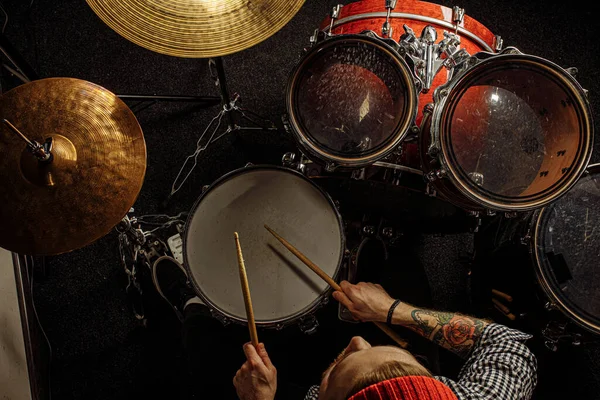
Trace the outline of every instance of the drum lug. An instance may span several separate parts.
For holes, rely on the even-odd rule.
[[[532,238],[530,234],[527,234],[521,238],[520,241],[521,244],[527,246],[531,243],[531,240]]]
[[[503,40],[500,35],[495,35],[493,43],[493,48],[497,51],[501,51],[503,46]]]
[[[334,6],[330,14],[331,19],[329,28],[327,32],[327,36],[329,37],[333,36],[332,29],[333,31],[335,21],[339,18],[340,11],[343,6],[342,4],[337,4],[339,5]]]
[[[514,211],[509,211],[511,212],[505,212],[504,214],[505,218],[509,219],[516,218],[518,214],[518,213]]]
[[[325,170],[328,172],[332,172],[336,169],[337,165],[335,163],[331,162],[326,162],[325,165]]]
[[[289,120],[289,116],[287,114],[283,114],[281,118],[284,129],[285,130],[287,134],[291,134],[291,128]]]
[[[570,68],[566,68],[567,73],[568,73],[575,78],[576,77],[578,73],[578,69],[575,67],[568,67]]]
[[[221,314],[215,310],[211,308],[209,311],[212,317],[214,318],[223,324],[223,326],[226,326],[230,324],[232,322],[227,318],[225,317]]]
[[[299,319],[299,324],[298,324],[301,331],[305,334],[311,335],[315,333],[319,325],[317,319],[312,315],[310,315]]]
[[[371,225],[367,225],[362,228],[362,232],[364,236],[371,237],[375,235],[375,227]]]
[[[432,182],[438,179],[440,179],[444,178],[447,174],[446,170],[444,169],[437,169],[439,170],[431,171],[426,174],[426,179],[430,182]]]
[[[431,183],[427,183],[426,185],[425,194],[431,197],[437,197],[437,192],[435,188]]]
[[[303,174],[305,173],[306,166],[303,162],[302,157],[298,161],[296,154],[292,152],[286,152],[282,157],[282,165],[285,167],[297,170]]]

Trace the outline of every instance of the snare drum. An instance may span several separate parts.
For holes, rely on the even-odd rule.
[[[314,43],[293,70],[288,81],[286,126],[305,155],[331,171],[337,168],[361,168],[404,150],[404,154],[399,158],[403,164],[420,170],[420,157],[416,143],[408,144],[404,140],[416,136],[422,116],[421,106],[432,102],[432,89],[446,82],[449,75],[442,65],[456,44],[444,37],[444,31],[456,32],[460,39],[460,47],[470,54],[485,50],[492,52],[496,45],[497,37],[481,23],[466,15],[455,25],[452,8],[415,0],[399,2],[389,16],[390,31],[386,34],[381,30],[388,16],[384,0],[362,0],[339,8],[321,23],[320,30],[314,37]],[[403,28],[405,24],[420,37],[407,37]]]
[[[329,196],[305,176],[291,169],[273,166],[249,166],[231,172],[214,182],[195,203],[186,222],[183,244],[184,263],[194,289],[211,310],[212,314],[223,323],[247,323],[244,301],[241,288],[234,236],[234,232],[238,232],[244,257],[256,325],[262,328],[280,328],[297,323],[303,332],[312,333],[318,326],[314,312],[328,301],[329,286],[279,243],[264,227],[266,223],[301,251],[330,276],[336,279],[344,258],[345,240],[341,217]]]
[[[470,210],[528,211],[540,208],[564,195],[577,181],[587,166],[593,149],[593,127],[592,115],[586,93],[569,71],[543,58],[524,54],[512,47],[497,53],[477,53],[456,67],[451,81],[435,89],[433,107],[429,108],[431,115],[423,119],[421,142],[422,166],[433,185],[445,198]]]

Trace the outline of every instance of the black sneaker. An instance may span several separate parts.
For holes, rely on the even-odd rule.
[[[187,273],[184,267],[175,259],[169,256],[161,256],[156,260],[152,266],[152,280],[158,292],[171,306],[174,310],[178,318],[183,322],[183,310],[185,305],[188,301],[196,296],[190,287]]]

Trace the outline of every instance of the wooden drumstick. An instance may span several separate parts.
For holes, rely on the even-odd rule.
[[[502,304],[501,302],[494,298],[492,300],[495,308],[511,320],[515,320],[516,319],[515,315],[511,313],[509,308]]]
[[[249,286],[246,273],[242,252],[238,233],[235,231],[234,236],[236,244],[238,261],[240,278],[243,295],[251,341],[255,348],[258,348],[259,343],[257,333],[251,299]]]
[[[492,294],[497,297],[501,298],[508,302],[512,302],[513,300],[512,296],[509,295],[496,289],[492,289]]]
[[[337,282],[336,282],[320,268],[287,241],[275,232],[268,226],[265,223],[264,227],[279,241],[292,253],[314,272],[321,278],[331,286],[334,290],[343,292],[343,291]],[[404,340],[392,329],[388,326],[378,321],[373,321],[375,325],[379,327],[384,332],[402,348],[406,348],[409,344]]]

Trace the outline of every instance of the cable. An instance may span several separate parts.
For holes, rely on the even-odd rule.
[[[0,1],[0,9],[3,13],[5,16],[5,20],[4,24],[2,28],[2,34],[4,34],[5,30],[9,20],[9,16],[7,12],[5,10],[2,3]],[[33,3],[33,0],[32,1]]]
[[[30,286],[31,300],[32,308],[37,321],[39,327],[47,343],[49,351],[48,368],[48,399],[52,398],[51,391],[51,373],[50,373],[53,354],[52,347],[50,343],[49,339],[45,331],[42,326],[35,304],[33,293],[34,271],[34,261],[32,255],[31,258]],[[28,267],[27,259],[26,262],[26,270],[29,271]],[[45,265],[45,258],[42,258],[43,262]]]

